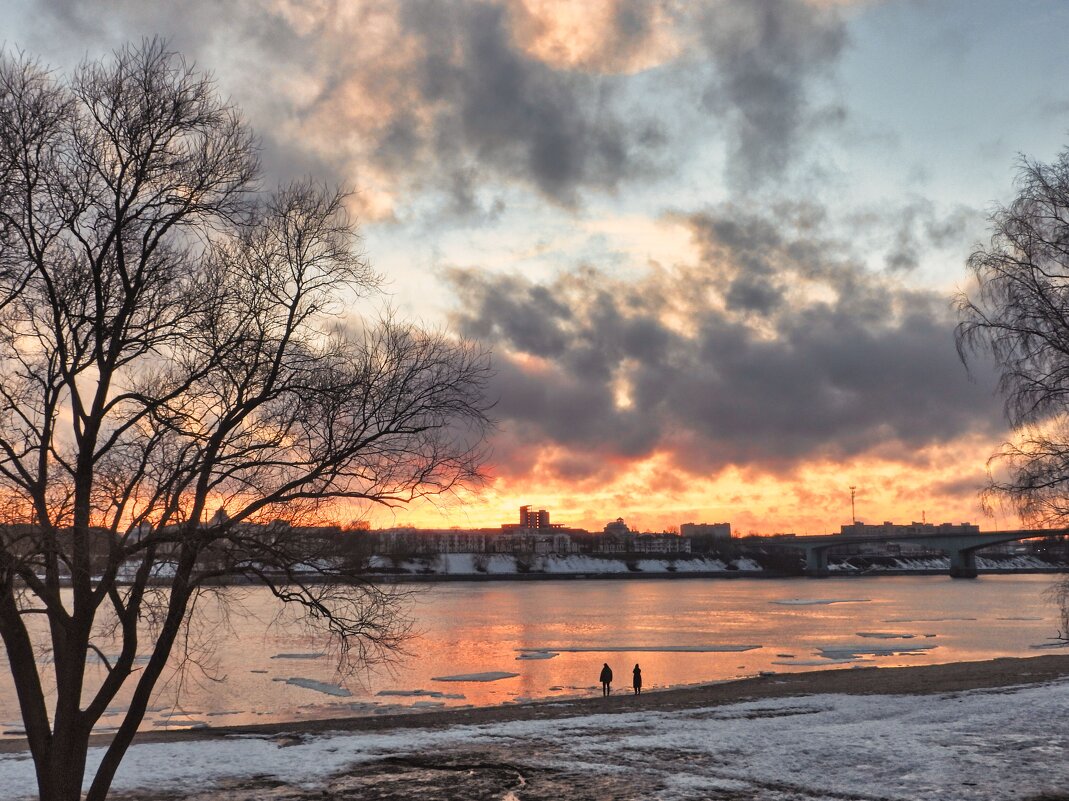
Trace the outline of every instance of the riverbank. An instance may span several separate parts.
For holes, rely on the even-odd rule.
[[[132,801],[233,801],[339,799],[516,799],[721,799],[727,801],[798,801],[802,799],[950,799],[1055,801],[1069,781],[1069,738],[1062,733],[1069,708],[1069,656],[1046,656],[922,667],[848,669],[766,677],[645,694],[403,716],[153,734],[139,738],[119,773],[114,798]],[[25,754],[9,752],[0,756],[5,800],[32,795],[32,768]]]
[[[499,554],[445,553],[403,557],[372,556],[369,562],[367,575],[374,580],[388,582],[523,581],[570,579],[592,580],[701,578],[705,579],[776,578],[801,577],[802,565],[800,560],[792,567],[781,556],[771,557],[767,554],[727,557],[693,554],[657,556],[638,554]],[[948,557],[866,557],[856,556],[829,561],[828,574],[843,577],[946,575],[951,571]],[[1046,562],[1033,556],[977,556],[978,572],[983,575],[1039,574],[1067,572],[1069,565]]]

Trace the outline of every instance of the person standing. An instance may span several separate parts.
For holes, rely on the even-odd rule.
[[[637,663],[633,670],[633,686],[634,694],[637,695],[641,693],[642,685],[642,676],[640,667]]]
[[[599,677],[603,687],[603,696],[608,696],[611,692],[611,684],[613,677],[612,669],[605,663]]]

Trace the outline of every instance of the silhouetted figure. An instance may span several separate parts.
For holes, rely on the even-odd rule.
[[[613,677],[612,669],[605,663],[599,677],[603,687],[603,696],[608,696],[611,692],[611,684]]]
[[[642,677],[641,670],[638,664],[636,664],[633,670],[633,684],[634,694],[637,695],[641,693],[642,685]]]

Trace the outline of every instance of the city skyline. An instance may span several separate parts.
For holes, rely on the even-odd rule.
[[[493,354],[495,418],[486,483],[475,492],[395,510],[355,508],[338,513],[382,524],[483,526],[530,497],[578,525],[592,525],[613,508],[651,530],[685,519],[733,519],[740,530],[824,533],[848,519],[848,485],[858,486],[858,515],[864,519],[918,520],[924,511],[1001,529],[1017,524],[1011,510],[984,516],[977,494],[988,480],[986,462],[1007,435],[990,365],[977,359],[968,375],[954,349],[953,293],[969,286],[964,260],[986,233],[991,204],[1011,199],[1018,154],[1049,161],[1065,144],[1069,115],[1058,81],[1069,61],[1056,39],[1069,12],[1062,4],[1036,2],[1025,15],[1012,4],[720,0],[693,4],[609,1],[548,6],[533,0],[431,4],[375,1],[336,6],[249,2],[224,8],[127,3],[13,3],[0,28],[8,47],[24,47],[61,71],[143,36],[158,35],[214,76],[261,137],[265,184],[303,174],[348,186],[369,261],[384,278],[394,312],[476,340]],[[349,326],[385,307],[353,298]]]

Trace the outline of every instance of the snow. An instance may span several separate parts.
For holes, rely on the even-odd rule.
[[[729,569],[721,560],[700,556],[674,558],[670,557],[600,556],[581,554],[560,555],[556,554],[518,556],[511,554],[446,553],[426,557],[395,560],[381,556],[373,556],[369,561],[370,569],[408,574],[463,576],[535,574],[569,576],[640,573],[702,573],[723,572]],[[761,571],[761,566],[749,559],[738,559],[735,564],[735,569]]]
[[[437,677],[432,677],[432,681],[455,682],[489,682],[509,678],[519,677],[520,674],[502,671],[489,671],[485,672]]]
[[[923,697],[824,695],[752,701],[717,707],[524,720],[476,726],[271,737],[241,737],[132,746],[116,777],[115,792],[183,793],[193,786],[199,791],[236,779],[258,776],[310,789],[326,788],[328,780],[353,765],[409,754],[471,753],[478,748],[504,747],[514,754],[513,761],[567,772],[593,784],[601,777],[630,778],[657,786],[656,797],[665,801],[707,798],[721,791],[743,798],[783,801],[801,798],[874,798],[919,801],[997,801],[1061,794],[1069,780],[1069,736],[1063,724],[1069,713],[1069,681],[1031,687],[994,689]],[[33,763],[24,753],[0,755],[0,784],[4,798],[13,801],[35,797]],[[98,763],[103,749],[93,748],[88,758],[91,771]]]

